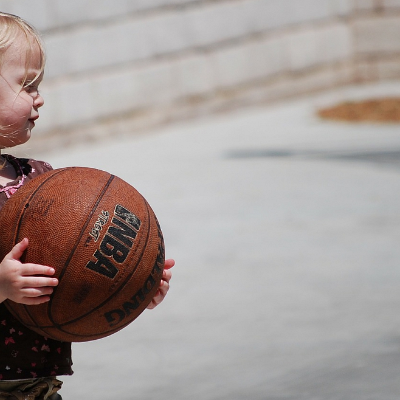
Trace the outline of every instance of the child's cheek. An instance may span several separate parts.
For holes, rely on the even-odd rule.
[[[22,116],[29,116],[31,112],[31,110],[33,106],[33,101],[31,97],[27,94],[22,94],[22,93],[17,96],[16,96],[15,100],[12,104],[12,111],[16,114],[18,114]]]

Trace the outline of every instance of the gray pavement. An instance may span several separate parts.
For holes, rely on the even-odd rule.
[[[400,94],[400,83],[391,82],[379,85],[346,88],[281,104],[258,107],[180,124],[135,137],[116,137],[110,141],[37,155],[58,167],[77,165],[95,167],[114,173],[132,184],[146,197],[158,216],[165,235],[167,256],[176,259],[171,291],[164,303],[154,311],[147,311],[128,327],[107,339],[73,345],[75,374],[64,379],[64,399],[129,400],[133,399],[202,400],[315,400],[398,399],[400,395],[400,125],[334,123],[317,120],[314,107],[342,99],[369,97],[379,94]]]

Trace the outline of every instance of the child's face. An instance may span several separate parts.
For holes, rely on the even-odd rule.
[[[32,130],[35,125],[35,120],[39,117],[38,108],[42,106],[44,102],[38,91],[38,87],[42,79],[42,75],[35,80],[35,79],[40,72],[41,60],[39,48],[36,44],[32,43],[32,53],[27,59],[27,47],[26,39],[21,33],[13,42],[2,55],[2,64],[0,67],[0,149],[14,146],[24,143],[29,140]],[[25,64],[29,59],[29,65]]]

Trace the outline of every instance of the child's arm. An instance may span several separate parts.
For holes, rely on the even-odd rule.
[[[0,302],[9,299],[15,302],[30,305],[43,303],[51,300],[49,296],[53,291],[53,287],[58,285],[58,279],[50,277],[56,272],[53,268],[46,266],[30,263],[24,264],[19,260],[28,245],[28,239],[25,238],[14,246],[12,250],[6,255],[0,265]]]
[[[28,245],[28,240],[26,238],[14,246],[10,253],[8,253],[0,264],[0,303],[7,299],[20,303],[30,305],[43,303],[51,300],[49,296],[53,291],[53,287],[58,285],[58,279],[50,277],[56,272],[53,268],[46,266],[30,263],[24,264],[19,260]],[[147,308],[152,309],[161,303],[167,294],[169,287],[169,282],[172,276],[170,269],[174,266],[175,261],[171,259],[165,261],[165,265],[161,282],[158,290]]]
[[[175,261],[172,259],[167,259],[169,260],[165,260],[165,264],[162,279],[158,290],[153,298],[151,302],[147,307],[149,309],[153,309],[163,301],[170,287],[169,282],[172,276],[172,273],[170,269],[175,265]]]

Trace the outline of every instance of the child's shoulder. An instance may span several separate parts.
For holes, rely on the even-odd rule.
[[[33,159],[20,158],[19,160],[22,165],[22,168],[27,170],[26,172],[37,175],[49,171],[53,169],[51,165],[47,162]]]
[[[51,165],[47,162],[28,158],[21,158],[15,157],[11,155],[4,155],[11,164],[13,164],[16,169],[20,169],[23,175],[28,176],[30,175],[33,176],[39,175],[45,172],[49,171],[53,169]]]

